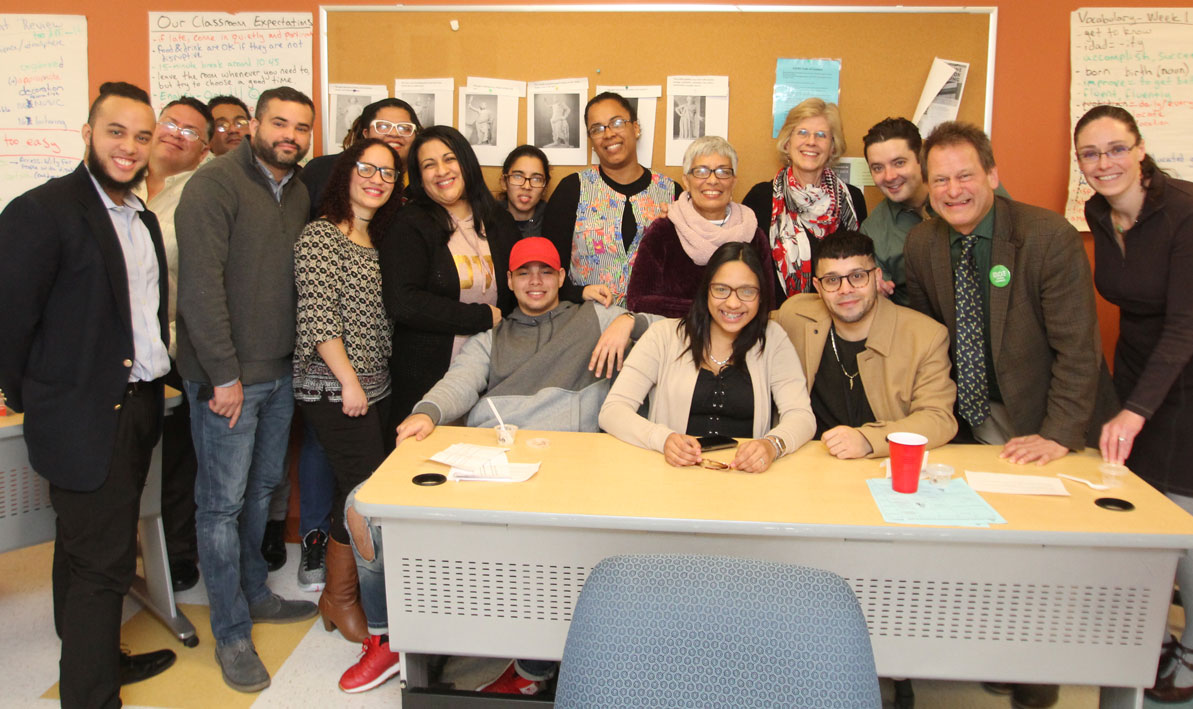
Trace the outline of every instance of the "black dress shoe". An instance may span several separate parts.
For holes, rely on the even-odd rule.
[[[261,549],[269,571],[273,572],[283,567],[286,561],[287,553],[284,541],[285,527],[286,523],[283,519],[276,521],[268,521],[266,526]]]
[[[119,662],[120,682],[123,685],[139,682],[159,674],[171,666],[176,661],[176,655],[172,650],[165,649],[157,651],[134,655],[122,651]]]
[[[182,559],[174,560],[169,563],[173,589],[176,593],[188,590],[196,585],[200,577],[199,570],[197,564],[193,561]]]

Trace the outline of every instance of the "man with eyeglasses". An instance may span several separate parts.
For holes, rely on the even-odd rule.
[[[213,97],[207,105],[214,119],[215,125],[215,133],[211,141],[210,150],[212,156],[221,156],[237,147],[249,132],[250,124],[250,113],[246,104],[240,99],[233,96],[226,95]]]
[[[178,263],[178,251],[174,215],[184,187],[207,154],[214,131],[214,120],[207,106],[193,97],[183,96],[165,105],[161,112],[150,148],[147,175],[133,190],[157,217],[162,232],[167,264],[171,370],[164,381],[178,390],[184,389],[176,365],[176,326]],[[163,423],[162,456],[162,515],[173,588],[177,592],[192,588],[199,580],[195,526],[194,483],[197,463],[191,438],[189,408],[185,403],[172,410]]]
[[[789,335],[802,363],[817,427],[817,436],[837,459],[888,456],[887,433],[906,430],[926,436],[931,448],[948,443],[958,428],[952,412],[957,388],[951,378],[947,329],[930,318],[880,297],[874,245],[870,238],[853,230],[841,230],[828,236],[813,248],[811,265],[816,292],[793,295],[772,316]]]
[[[239,692],[256,692],[268,686],[271,680],[255,649],[250,633],[255,622],[286,623],[313,617],[318,612],[313,602],[284,600],[267,588],[267,564],[260,551],[271,496],[281,480],[294,405],[291,370],[296,328],[296,297],[293,247],[308,218],[307,188],[297,179],[298,163],[309,149],[315,116],[312,100],[301,92],[285,86],[263,92],[258,101],[249,141],[197,170],[182,192],[175,219],[180,252],[178,302],[178,365],[190,406],[198,466],[195,490],[200,564],[211,607],[211,625],[224,681]]]

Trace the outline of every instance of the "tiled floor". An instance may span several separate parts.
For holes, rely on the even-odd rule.
[[[38,698],[57,681],[58,642],[52,627],[50,585],[52,544],[45,544],[0,555],[0,617],[5,625],[0,646],[0,667],[5,679],[5,689],[0,694],[0,707],[56,707],[56,702]],[[273,678],[273,685],[259,695],[253,707],[400,707],[400,691],[396,679],[372,692],[349,697],[335,687],[340,673],[355,661],[360,647],[344,641],[337,633],[327,633],[317,621]],[[1007,697],[988,694],[975,683],[916,680],[917,709],[1003,709],[1011,705]],[[290,545],[289,564],[271,576],[271,587],[285,597],[316,599],[317,594],[298,593],[295,578],[297,546]],[[1058,709],[1084,709],[1098,706],[1098,691],[1091,687],[1063,687]],[[196,588],[179,595],[180,604],[207,604],[202,582]],[[178,652],[213,652],[202,644],[191,651],[176,643],[171,647]],[[136,613],[140,607],[132,600],[126,602],[126,619]],[[203,706],[202,697],[187,697],[178,703]],[[888,681],[882,684],[888,707],[892,691]],[[260,626],[254,632],[269,632],[269,626]]]

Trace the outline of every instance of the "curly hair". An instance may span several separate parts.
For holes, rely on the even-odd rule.
[[[402,204],[401,184],[402,164],[397,152],[390,146],[380,139],[366,139],[354,143],[341,153],[334,163],[322,199],[319,212],[322,217],[335,224],[350,223],[354,216],[350,194],[351,179],[356,169],[356,164],[367,149],[374,146],[384,147],[391,155],[394,167],[398,176],[389,199],[375,213],[369,223],[368,232],[370,239],[375,247],[379,244],[385,233],[387,227]]]

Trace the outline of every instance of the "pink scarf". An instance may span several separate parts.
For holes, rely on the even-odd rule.
[[[674,224],[681,246],[694,263],[701,266],[706,265],[714,251],[723,244],[731,242],[752,242],[758,227],[757,219],[752,210],[744,208],[741,204],[730,202],[729,207],[729,217],[722,226],[708,220],[697,212],[690,194],[685,191],[675,202],[671,203],[668,215],[669,220]]]

